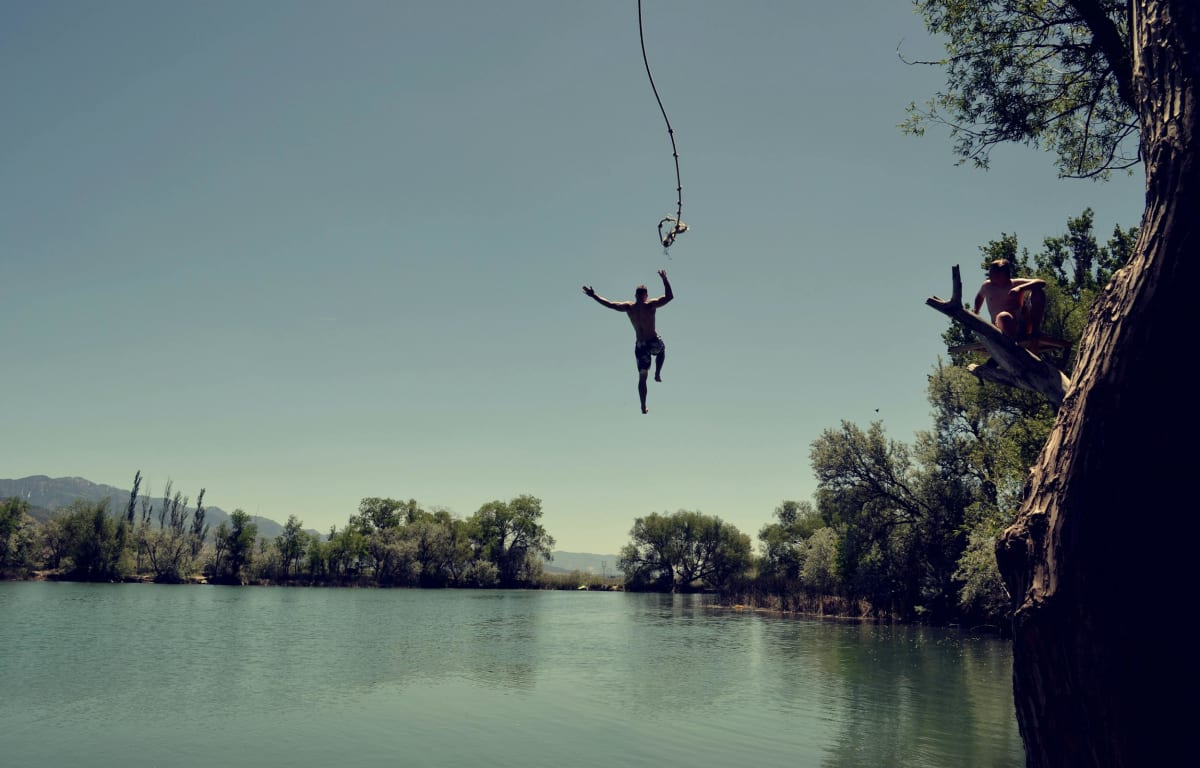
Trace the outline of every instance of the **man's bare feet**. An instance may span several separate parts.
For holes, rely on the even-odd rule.
[[[661,383],[662,381],[661,375],[657,374],[655,376],[655,381]]]
[[[647,414],[648,412],[648,408],[644,406],[642,408],[642,412],[643,414]]]

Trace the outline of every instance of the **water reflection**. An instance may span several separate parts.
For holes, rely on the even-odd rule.
[[[1015,718],[1009,682],[1011,671],[1009,656],[998,652],[996,641],[964,638],[937,629],[881,626],[865,623],[813,622],[800,620],[790,627],[786,621],[771,622],[769,638],[762,646],[773,659],[769,666],[778,670],[772,698],[784,702],[802,718],[823,717],[839,727],[823,764],[834,766],[1010,765],[1022,747],[1012,723]]]
[[[1010,658],[1005,645],[929,630],[791,619],[707,608],[701,596],[586,593],[293,589],[0,583],[0,740],[18,764],[208,765],[247,761],[236,756],[263,743],[278,745],[269,762],[309,765],[394,762],[398,749],[410,765],[560,763],[580,766],[777,764],[845,766],[1017,766],[1023,762],[1009,690]],[[95,758],[105,744],[114,760]]]

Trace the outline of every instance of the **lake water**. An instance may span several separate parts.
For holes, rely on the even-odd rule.
[[[705,607],[701,597],[579,592],[369,590],[0,582],[0,764],[6,768],[184,766],[690,766],[954,766],[1023,766],[1024,760],[1011,696],[1011,653],[1007,643],[938,630],[785,618]]]

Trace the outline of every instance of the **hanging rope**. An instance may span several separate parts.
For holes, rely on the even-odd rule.
[[[679,158],[673,130],[654,81],[646,53],[641,0],[638,0],[638,15],[639,35],[644,64],[651,87],[665,122],[671,143],[674,160],[677,185],[677,211],[675,217],[666,216],[658,224],[659,238],[665,250],[673,244],[676,236],[685,232],[688,228],[681,218],[682,212],[682,190],[679,166]],[[670,229],[664,234],[664,227],[667,223],[671,225]]]

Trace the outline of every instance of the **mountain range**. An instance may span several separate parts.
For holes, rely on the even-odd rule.
[[[131,490],[92,482],[80,477],[51,478],[42,474],[18,479],[0,479],[0,499],[15,497],[23,499],[30,505],[30,515],[40,522],[44,522],[59,509],[79,500],[94,503],[108,499],[108,507],[114,514],[127,510]],[[583,573],[602,575],[617,575],[617,556],[555,551],[551,562],[545,564],[545,571],[555,573],[567,573],[577,570]],[[261,538],[273,539],[282,533],[284,525],[272,519],[256,516],[251,516]],[[206,520],[214,529],[230,516],[220,507],[206,506]],[[143,499],[157,510],[164,500],[139,495],[136,514],[140,516]],[[320,535],[324,532],[309,531]]]

